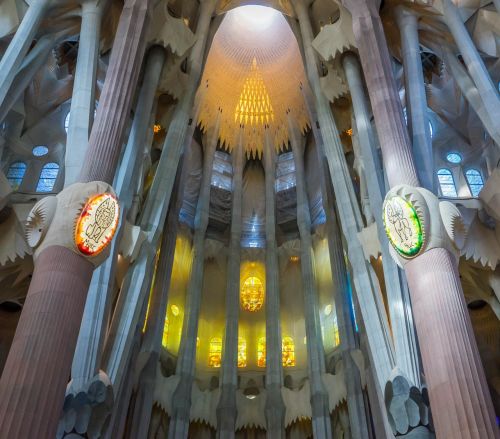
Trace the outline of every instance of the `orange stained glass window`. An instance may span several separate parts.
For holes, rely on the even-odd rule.
[[[238,339],[238,367],[242,368],[247,366],[247,353],[246,349],[247,349],[246,341],[244,338],[240,337]]]
[[[162,346],[166,348],[168,340],[169,324],[168,316],[165,320],[162,338]]]
[[[257,354],[257,366],[260,367],[265,367],[266,365],[266,338],[262,337],[258,339]]]
[[[283,367],[290,367],[295,366],[295,354],[294,343],[293,338],[289,337],[284,337],[282,340],[282,361]]]
[[[262,282],[258,277],[254,276],[249,276],[244,282],[240,294],[241,304],[244,310],[252,312],[258,311],[262,308],[264,301],[264,286]]]
[[[219,368],[221,365],[222,340],[220,337],[219,337],[215,337],[210,340],[209,351],[209,366],[212,367]]]

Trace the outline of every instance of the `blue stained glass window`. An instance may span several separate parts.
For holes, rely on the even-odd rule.
[[[33,155],[37,157],[40,157],[45,155],[48,153],[48,149],[46,146],[40,145],[39,146],[35,146],[32,151]]]
[[[442,195],[446,197],[457,197],[457,194],[454,180],[451,171],[445,168],[440,168],[437,173]]]
[[[8,170],[7,174],[7,178],[11,186],[16,191],[21,184],[25,174],[27,165],[23,162],[18,161],[11,164]]]
[[[449,152],[446,157],[447,161],[453,164],[458,164],[462,162],[462,157],[459,153],[453,152]]]
[[[474,169],[470,169],[466,171],[465,175],[471,192],[473,196],[473,197],[477,197],[482,189],[484,185],[484,182],[480,172],[478,170]]]
[[[48,163],[43,166],[38,183],[36,189],[37,192],[51,192],[53,189],[58,175],[59,169],[59,165],[56,163]]]

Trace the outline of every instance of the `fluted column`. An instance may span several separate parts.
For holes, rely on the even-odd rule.
[[[376,148],[374,134],[371,128],[370,115],[365,95],[361,69],[356,55],[352,53],[346,53],[341,60],[350,90],[360,148],[361,158],[364,164],[365,174],[367,181],[367,188],[376,222],[378,238],[381,244],[381,251],[383,262],[383,268],[395,348],[396,364],[413,385],[420,388],[421,376],[418,351],[410,300],[407,290],[402,287],[405,280],[402,273],[389,253],[388,241],[383,222],[382,210],[384,188],[380,185],[383,184],[376,170],[381,168]]]
[[[99,49],[101,20],[104,0],[84,0],[81,5],[81,27],[76,68],[74,76],[69,125],[67,134],[65,160],[65,186],[76,182],[88,144],[88,138],[94,116],[95,104],[95,92]]]
[[[412,11],[399,4],[395,9],[395,13],[401,37],[406,96],[406,105],[408,126],[412,142],[414,159],[417,164],[417,173],[422,186],[434,192],[436,191],[432,142],[427,111],[427,105],[418,33],[418,16]]]
[[[475,84],[488,113],[493,121],[498,121],[500,118],[500,98],[498,88],[494,85],[490,75],[463,21],[458,8],[451,0],[443,0],[442,4],[443,12],[443,18],[453,36],[471,77]]]
[[[447,249],[435,247],[408,261],[405,266],[424,369],[426,375],[437,438],[494,438],[498,436],[492,405],[463,294],[454,257]],[[363,0],[346,0],[345,4],[352,14],[354,32],[374,114],[388,180],[391,187],[401,184],[415,187],[419,186],[401,111],[395,82],[391,72],[389,54],[379,15],[375,3],[368,3]],[[439,215],[439,210],[434,210],[432,215]],[[441,224],[438,218],[433,224]]]
[[[282,353],[282,336],[281,331],[278,253],[276,235],[276,206],[275,193],[276,171],[276,153],[268,126],[266,128],[264,151],[265,185],[265,210],[266,218],[265,222],[266,240],[266,388],[267,396],[265,409],[266,417],[266,438],[271,439],[280,439],[285,437],[284,423],[286,410],[281,393],[281,389],[283,382]]]
[[[191,394],[195,371],[196,353],[196,343],[198,328],[204,272],[205,254],[205,236],[209,218],[211,179],[213,167],[213,162],[219,134],[220,110],[210,139],[205,147],[202,178],[194,222],[193,257],[193,261],[186,299],[185,316],[183,324],[182,336],[176,368],[176,374],[181,378],[173,394],[172,401],[172,413],[169,426],[169,439],[175,439],[187,438],[189,427],[189,418],[191,402]]]
[[[386,315],[381,299],[377,278],[371,266],[366,262],[363,250],[358,237],[358,233],[363,226],[358,204],[353,202],[353,188],[339,134],[334,121],[330,106],[322,91],[320,84],[315,52],[312,46],[312,28],[305,3],[300,0],[292,0],[299,21],[304,50],[304,59],[307,75],[313,92],[319,127],[323,140],[325,155],[330,171],[330,176],[334,190],[339,213],[341,227],[346,239],[348,257],[352,267],[354,284],[369,343],[371,360],[378,385],[383,389],[394,365],[393,348]]]
[[[12,83],[25,56],[29,49],[33,39],[38,31],[40,23],[53,0],[32,0],[17,30],[0,62],[0,105],[2,105],[5,98],[10,89]]]
[[[304,296],[304,312],[307,342],[308,366],[308,375],[310,383],[313,433],[315,438],[332,438],[328,394],[321,377],[325,372],[325,361],[319,321],[318,299],[313,266],[310,210],[306,191],[303,158],[304,148],[301,142],[290,113],[288,124],[292,149],[295,165],[297,204],[297,222],[300,236],[301,248],[300,252],[303,290]]]
[[[233,151],[232,205],[231,218],[231,227],[227,271],[226,298],[226,312],[223,354],[221,372],[221,394],[217,409],[217,438],[222,439],[230,439],[235,437],[237,411],[236,404],[238,349],[238,329],[240,302],[239,300],[240,288],[241,235],[242,229],[242,184],[244,160],[243,141],[243,127],[240,127],[240,138],[239,143]]]
[[[49,246],[39,254],[35,262],[35,268],[26,301],[0,382],[0,424],[5,437],[27,438],[36,437],[54,437],[56,430],[75,345],[93,269],[91,262],[67,248],[59,246]],[[90,143],[91,154],[86,156],[81,181],[99,180],[112,183],[117,158],[121,146],[122,130],[129,113],[132,97],[145,47],[144,31],[148,18],[148,1],[130,0],[126,3],[120,19],[97,117]],[[45,2],[36,3],[30,7],[46,5]],[[105,126],[108,134],[102,139]],[[0,70],[4,74],[4,68],[12,68],[4,65]],[[11,57],[7,57],[7,65]]]

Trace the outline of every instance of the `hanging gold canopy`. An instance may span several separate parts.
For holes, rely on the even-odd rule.
[[[271,142],[278,150],[288,143],[289,136],[288,132],[287,111],[291,112],[301,130],[305,130],[309,123],[300,84],[305,82],[305,74],[299,49],[294,35],[283,15],[274,9],[261,6],[247,6],[228,11],[215,36],[210,50],[197,99],[199,103],[199,123],[204,130],[213,128],[220,108],[221,118],[219,128],[219,138],[226,148],[232,149],[240,139],[240,127],[244,126],[243,147],[249,156],[261,156],[267,130]]]

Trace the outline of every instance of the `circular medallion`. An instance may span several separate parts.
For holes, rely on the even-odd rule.
[[[384,201],[383,211],[385,230],[390,242],[393,247],[401,256],[409,258],[416,256],[422,248],[424,239],[423,231],[420,219],[413,205],[403,198],[399,196],[394,196]]]
[[[75,231],[75,243],[80,252],[88,256],[94,256],[103,251],[113,238],[117,228],[119,217],[119,204],[117,198],[113,195],[109,193],[102,193],[94,196],[88,199],[77,221]]]

